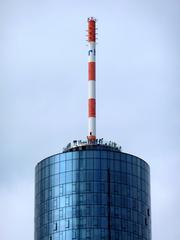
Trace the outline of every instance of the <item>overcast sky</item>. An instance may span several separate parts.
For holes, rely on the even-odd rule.
[[[97,137],[115,141],[121,145],[124,152],[128,152],[141,157],[151,165],[152,219],[152,226],[153,240],[180,240],[180,234],[180,138],[180,8],[180,0],[93,0],[89,1],[83,0],[70,1],[66,0],[0,0],[0,214],[0,240],[33,240],[34,194],[34,168],[37,162],[50,155],[60,152],[67,143],[75,139],[87,139],[87,52],[86,39],[87,17],[94,15],[98,20],[97,71]]]

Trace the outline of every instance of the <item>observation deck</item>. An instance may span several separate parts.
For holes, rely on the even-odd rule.
[[[69,152],[83,150],[108,150],[121,152],[121,146],[120,146],[116,143],[112,141],[104,141],[102,137],[101,139],[96,139],[95,141],[91,141],[73,140],[72,142],[68,143],[66,147],[63,148],[63,152]]]

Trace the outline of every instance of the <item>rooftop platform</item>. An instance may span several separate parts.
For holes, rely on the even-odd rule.
[[[121,146],[120,146],[116,143],[112,141],[104,141],[102,137],[101,139],[97,139],[94,141],[90,141],[74,140],[71,144],[71,142],[67,144],[67,145],[64,149],[63,147],[63,152],[69,152],[83,150],[96,150],[94,149],[103,150],[108,150],[121,152]]]

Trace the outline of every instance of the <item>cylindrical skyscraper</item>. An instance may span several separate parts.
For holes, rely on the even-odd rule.
[[[148,164],[138,157],[129,154],[123,153],[115,148],[104,145],[85,145],[68,149],[64,152],[47,158],[40,162],[36,167],[35,216],[35,240],[101,240],[151,240],[151,220],[150,197],[150,174]]]
[[[88,85],[89,92],[88,97],[88,118],[89,124],[87,141],[75,140],[67,145],[62,152],[46,158],[38,163],[35,170],[35,240],[151,240],[151,211],[150,188],[150,169],[148,164],[142,159],[130,154],[122,152],[120,147],[114,142],[103,142],[103,139],[96,139],[96,107],[95,84],[95,46],[96,38],[95,36],[96,22],[94,18],[88,18],[88,39],[89,47],[88,54],[89,58],[88,65],[89,72]]]

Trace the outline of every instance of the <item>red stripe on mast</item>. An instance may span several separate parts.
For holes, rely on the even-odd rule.
[[[89,99],[88,102],[88,109],[89,107],[88,117],[96,117],[96,100],[92,98],[93,99]]]
[[[95,72],[96,68],[95,70],[96,67],[95,62],[89,62],[88,65],[88,72],[89,80],[95,80],[96,76],[96,70]]]

